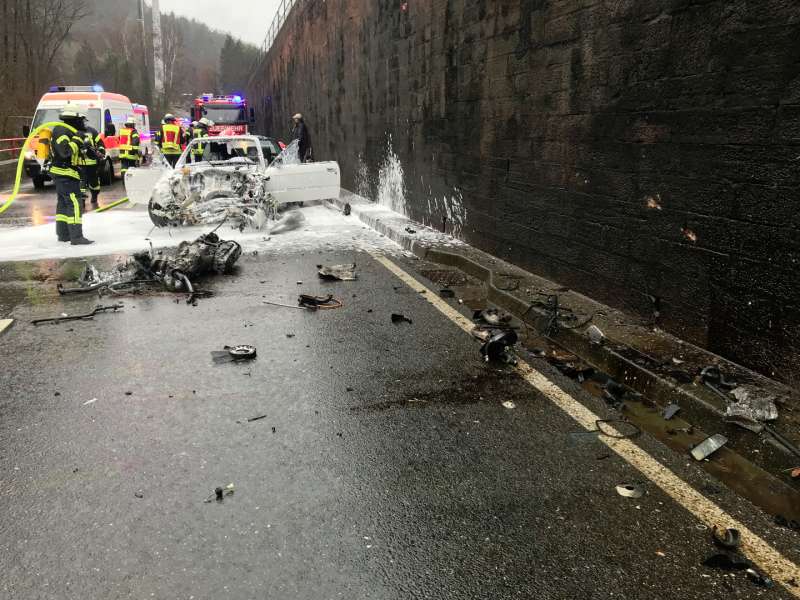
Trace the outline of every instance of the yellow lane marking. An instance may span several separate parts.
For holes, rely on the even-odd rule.
[[[785,557],[750,529],[697,491],[658,461],[631,441],[598,436],[602,442],[656,485],[710,529],[714,526],[739,529],[741,536],[741,551],[776,581],[784,585],[793,596],[800,598],[800,588],[785,586],[788,580],[800,577],[800,567]],[[527,382],[587,430],[596,430],[595,422],[601,418],[524,361],[520,361],[518,371]],[[373,254],[373,258],[395,275],[407,285],[423,297],[449,319],[466,332],[471,332],[473,323],[395,263],[384,256]],[[605,427],[610,433],[614,433],[613,428]]]

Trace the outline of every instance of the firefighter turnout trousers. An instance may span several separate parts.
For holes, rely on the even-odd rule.
[[[99,166],[95,161],[95,164],[87,164],[82,167],[81,172],[83,178],[82,185],[84,189],[88,189],[91,193],[91,201],[95,206],[98,202],[98,197],[101,189],[99,177]]]
[[[130,169],[138,166],[138,159],[125,157],[121,157],[121,173],[124,177],[125,173]]]
[[[80,194],[81,182],[75,178],[55,175],[54,178],[57,195],[56,220],[56,230],[59,241],[64,242],[74,241],[83,238],[80,202]]]

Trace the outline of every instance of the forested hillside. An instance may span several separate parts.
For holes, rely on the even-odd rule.
[[[156,117],[166,110],[186,111],[191,97],[203,92],[227,92],[241,89],[256,55],[255,47],[241,42],[200,22],[171,14],[162,14],[166,98],[155,98],[152,91],[153,69],[150,10],[145,8],[144,25],[139,18],[139,0],[0,0],[0,89],[4,99],[0,109],[0,136],[18,134],[27,117],[31,115],[38,99],[48,86],[59,83],[74,85],[102,84],[106,89],[126,94],[135,102],[148,104]],[[220,64],[226,64],[225,74],[221,75]]]

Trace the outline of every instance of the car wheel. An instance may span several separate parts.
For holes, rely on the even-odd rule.
[[[36,190],[45,190],[45,179],[43,175],[32,176],[33,185]]]
[[[170,220],[166,217],[162,215],[156,213],[153,211],[159,211],[163,210],[161,206],[152,196],[148,204],[148,210],[151,221],[156,227],[165,227],[170,224]]]

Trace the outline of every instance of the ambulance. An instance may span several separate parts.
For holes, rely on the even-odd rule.
[[[54,86],[40,99],[30,128],[26,127],[23,133],[27,137],[31,130],[49,122],[58,121],[60,111],[68,104],[76,107],[87,115],[87,124],[97,130],[103,138],[107,151],[106,162],[100,166],[100,180],[103,185],[110,185],[117,176],[119,169],[119,153],[117,133],[128,118],[133,117],[136,122],[141,138],[143,155],[149,155],[151,151],[151,140],[148,109],[143,105],[133,104],[128,97],[117,93],[105,92],[100,85],[92,86]],[[50,130],[45,129],[30,141],[25,150],[24,168],[27,175],[31,178],[36,189],[42,189],[47,181],[51,179],[44,166],[49,157]]]

